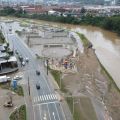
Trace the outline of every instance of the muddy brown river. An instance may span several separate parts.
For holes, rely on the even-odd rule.
[[[106,69],[112,77],[114,80],[117,86],[120,88],[120,37],[117,36],[117,34],[107,31],[103,30],[102,29],[90,26],[84,26],[80,27],[74,28],[75,31],[78,31],[84,34],[88,39],[89,40],[91,41],[95,50],[95,52],[98,58],[102,64]]]

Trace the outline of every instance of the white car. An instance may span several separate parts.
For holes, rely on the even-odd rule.
[[[11,77],[7,77],[7,80],[10,81],[11,79]]]
[[[19,80],[22,79],[22,76],[15,76],[14,78],[15,80]]]
[[[22,65],[25,66],[25,62],[23,60]]]
[[[25,60],[27,62],[29,62],[29,58],[26,57]]]

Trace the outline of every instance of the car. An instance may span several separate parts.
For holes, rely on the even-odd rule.
[[[38,70],[36,70],[36,74],[39,75],[40,75],[40,71]]]
[[[10,81],[11,81],[11,77],[7,77],[7,80]]]
[[[20,56],[18,57],[21,63],[23,60],[23,59],[22,55],[18,55]]]
[[[23,60],[22,65],[25,66],[25,61],[24,62]]]
[[[26,57],[25,60],[27,62],[29,62],[29,58]]]
[[[7,107],[13,107],[13,103],[11,102],[7,102],[2,106]]]
[[[14,78],[15,80],[19,80],[22,79],[22,76],[15,76]]]
[[[18,54],[18,51],[16,50],[15,49],[15,53]]]
[[[38,82],[36,85],[37,90],[38,89],[40,89],[40,84]]]

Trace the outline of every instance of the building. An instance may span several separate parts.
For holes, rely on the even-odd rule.
[[[11,54],[9,57],[7,52],[6,54],[5,46],[4,45],[0,45],[0,74],[2,74],[12,72],[18,69],[18,67],[17,60],[15,56]]]

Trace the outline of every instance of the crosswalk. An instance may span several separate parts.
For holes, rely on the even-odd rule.
[[[53,101],[57,100],[57,95],[55,94],[48,94],[46,95],[42,95],[34,97],[33,102],[35,103],[40,102],[44,102]]]

